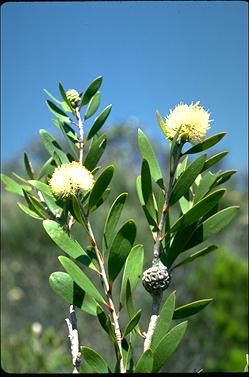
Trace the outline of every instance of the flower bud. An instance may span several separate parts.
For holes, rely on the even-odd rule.
[[[80,96],[78,92],[74,89],[70,89],[66,92],[66,96],[70,103],[74,106],[75,106],[80,99]]]

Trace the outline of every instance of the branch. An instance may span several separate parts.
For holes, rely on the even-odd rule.
[[[74,366],[73,373],[80,373],[80,365],[82,360],[81,357],[80,347],[79,338],[77,327],[77,319],[75,310],[73,305],[70,305],[70,318],[71,319],[67,318],[65,320],[67,324],[69,332],[69,337],[71,346],[71,350],[73,366]]]
[[[79,145],[80,153],[79,160],[81,164],[83,163],[83,159],[84,143],[84,134],[83,123],[80,114],[79,107],[76,107],[76,116],[78,121],[79,135]]]
[[[149,325],[144,343],[144,352],[148,349],[149,349],[151,345],[152,337],[154,333],[157,321],[159,317],[160,306],[162,298],[162,293],[158,294],[160,295],[154,295],[152,296],[153,300],[152,307],[152,314],[151,316]]]
[[[175,159],[173,167],[170,171],[169,187],[165,194],[165,198],[162,212],[159,224],[156,238],[154,246],[153,254],[154,258],[152,264],[159,260],[160,256],[160,249],[162,240],[165,236],[163,236],[163,230],[167,213],[169,212],[169,201],[174,182],[176,170],[181,156],[181,150],[183,145],[184,144],[180,143]],[[162,293],[158,295],[152,295],[153,299],[152,306],[152,312],[144,344],[144,351],[150,348],[153,334],[154,333],[160,310],[160,305],[163,297]]]
[[[94,248],[98,261],[100,268],[100,273],[101,279],[107,299],[108,299],[110,315],[111,315],[113,330],[114,328],[115,335],[119,350],[119,356],[118,354],[119,359],[120,373],[126,373],[123,360],[122,349],[122,337],[118,319],[118,315],[115,308],[112,297],[111,290],[109,284],[104,266],[104,261],[98,248],[88,217],[83,213],[88,232],[89,237],[91,243]]]

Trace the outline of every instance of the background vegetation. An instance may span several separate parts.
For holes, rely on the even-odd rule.
[[[64,319],[68,316],[69,306],[53,292],[48,283],[49,275],[60,268],[57,258],[61,253],[45,232],[40,222],[25,215],[16,205],[17,195],[2,190],[2,239],[1,330],[2,368],[6,371],[24,373],[71,372],[71,357],[69,347],[68,330]],[[173,290],[177,290],[177,306],[206,297],[214,297],[213,302],[204,310],[190,318],[187,332],[180,346],[167,363],[163,371],[172,372],[194,372],[202,369],[206,372],[238,372],[244,369],[248,343],[248,310],[247,227],[248,223],[247,210],[247,173],[239,172],[228,182],[229,188],[221,205],[240,205],[241,209],[238,217],[223,231],[217,235],[215,241],[220,247],[219,251],[190,265],[182,266],[180,274],[176,269],[170,286],[164,297]],[[126,190],[129,194],[123,214],[124,218],[131,217],[135,219],[138,228],[137,243],[143,243],[145,247],[145,268],[148,268],[152,257],[152,244],[144,215],[138,201],[135,186],[135,180],[140,168],[140,158],[137,146],[137,126],[126,124],[114,124],[108,131],[108,145],[101,164],[115,163],[116,168],[112,185],[112,193],[102,207],[102,214],[95,218],[94,229],[97,235],[103,227],[103,216],[106,216],[110,204],[119,193]],[[78,325],[82,344],[92,347],[105,356],[107,360],[111,360],[112,350],[107,336],[99,326],[97,319],[78,309]],[[136,294],[136,307],[143,309],[141,323],[143,331],[147,328],[151,306],[150,297],[146,295],[140,281]],[[40,142],[35,140],[27,149],[34,167],[40,167],[48,157]],[[12,170],[23,175],[23,156],[19,157],[2,167],[3,173],[11,175]],[[164,172],[167,173],[167,146],[154,141],[155,150]],[[76,235],[84,242],[80,234]],[[41,324],[40,330],[36,323]],[[76,224],[74,232],[78,230]]]

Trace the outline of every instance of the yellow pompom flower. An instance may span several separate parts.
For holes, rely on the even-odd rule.
[[[93,175],[83,166],[78,162],[75,161],[70,163],[64,164],[56,168],[49,182],[52,192],[56,197],[63,198],[68,198],[77,195],[80,190],[88,191],[93,188],[94,182]]]
[[[162,119],[158,113],[158,117],[159,123],[163,131],[167,138],[172,139],[181,126],[179,134],[179,140],[188,141],[193,144],[198,144],[204,140],[208,129],[210,128],[209,123],[212,121],[209,119],[210,113],[202,108],[199,101],[193,104],[188,105],[181,103],[175,107],[173,111],[171,109],[169,115],[165,119],[164,123]]]

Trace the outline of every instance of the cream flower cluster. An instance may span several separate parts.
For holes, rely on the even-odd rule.
[[[56,168],[49,182],[52,192],[56,197],[64,198],[68,198],[75,195],[81,190],[87,191],[93,188],[94,182],[93,176],[90,171],[89,171],[83,166],[78,162],[75,161],[70,163],[64,164]]]
[[[182,103],[176,106],[174,110],[170,110],[170,114],[165,118],[166,120],[164,126],[164,133],[169,139],[173,139],[176,133],[179,129],[181,127],[179,134],[179,139],[183,138],[193,144],[197,144],[203,141],[207,132],[210,127],[209,124],[212,121],[209,119],[210,113],[203,109],[199,101],[194,104],[187,105]]]
[[[72,103],[73,102],[78,102],[80,100],[80,96],[78,92],[74,89],[70,89],[66,92],[66,96],[68,100]]]

